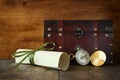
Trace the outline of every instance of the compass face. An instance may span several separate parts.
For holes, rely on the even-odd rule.
[[[81,49],[77,51],[75,55],[76,61],[81,65],[87,65],[88,64],[90,60],[90,56],[88,52],[82,49]]]
[[[94,52],[93,53],[90,58],[91,62],[94,66],[100,66],[104,64],[106,60],[106,55],[103,51],[99,50]]]

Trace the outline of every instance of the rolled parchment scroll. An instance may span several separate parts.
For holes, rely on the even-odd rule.
[[[43,66],[52,68],[61,70],[65,70],[64,71],[68,69],[69,67],[70,59],[68,58],[70,58],[68,54],[64,52],[60,52],[50,51],[44,51],[40,50],[42,51],[36,51],[34,54],[34,58],[33,58],[35,66],[36,65]],[[16,57],[15,58],[15,62],[18,63],[27,55],[22,55],[24,56]],[[30,64],[30,62],[28,58],[28,57],[21,63],[26,64]],[[26,49],[19,49],[15,52],[24,51],[30,51],[32,50]],[[22,52],[21,54],[23,54]]]

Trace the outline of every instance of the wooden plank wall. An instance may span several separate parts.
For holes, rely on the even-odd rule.
[[[120,4],[119,6],[120,0],[0,0],[0,59],[9,59],[13,58],[11,56],[15,51],[16,49],[21,48],[30,48],[34,49],[38,47],[39,47],[39,45],[43,43],[44,24],[43,21],[46,20],[110,20],[112,19],[113,20],[114,32],[113,49],[115,53],[114,54],[115,59],[114,61],[120,62],[120,38],[120,32],[119,34],[120,28]]]

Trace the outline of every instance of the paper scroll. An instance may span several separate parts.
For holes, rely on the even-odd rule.
[[[34,59],[33,57],[35,65],[43,66],[52,68],[61,70],[65,70],[64,71],[68,69],[69,67],[70,60],[69,59],[69,55],[67,53],[63,52],[48,51],[44,51],[40,50],[42,51],[36,51],[34,54]],[[18,63],[26,56],[24,55],[25,56],[15,57],[15,62]],[[30,60],[29,62],[28,56],[22,63],[25,64],[30,64]],[[28,49],[19,49],[15,52],[24,51],[31,51]]]

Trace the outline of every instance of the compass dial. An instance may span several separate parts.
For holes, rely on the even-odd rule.
[[[89,63],[90,59],[89,53],[86,51],[82,49],[81,49],[77,51],[75,55],[76,61],[81,65],[87,65]]]

